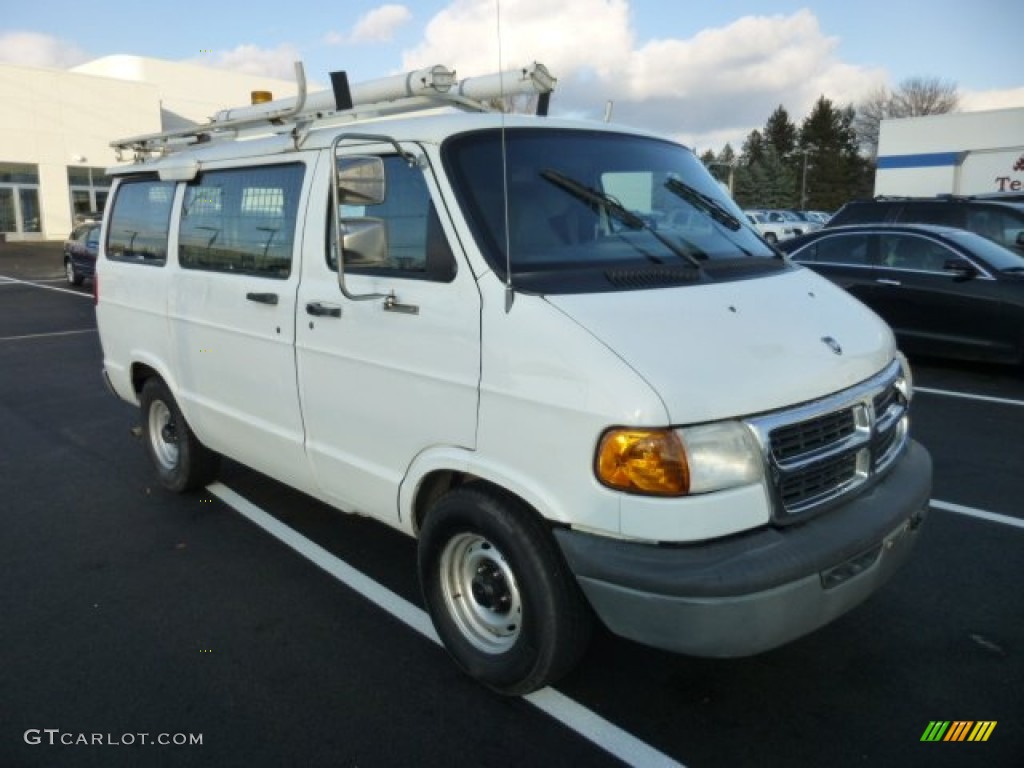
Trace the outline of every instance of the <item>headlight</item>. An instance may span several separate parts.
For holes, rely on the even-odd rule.
[[[664,496],[679,496],[725,489],[757,482],[762,478],[763,465],[759,448],[751,433],[739,422],[722,422],[676,430],[668,429],[612,429],[603,436],[598,447],[595,468],[599,480],[609,487],[633,493]]]
[[[913,380],[911,368],[908,359],[901,351],[897,350],[896,357],[899,363],[902,374],[902,383],[898,380],[896,385],[901,391],[906,401],[909,403],[913,396]]]
[[[747,428],[738,422],[730,421],[680,429],[690,469],[690,493],[703,493],[750,484],[761,480],[763,473],[763,463],[760,450],[753,436]]]

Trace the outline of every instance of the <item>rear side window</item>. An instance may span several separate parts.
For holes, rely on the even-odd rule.
[[[299,197],[301,193],[304,165],[296,164],[210,171],[201,174],[186,186],[179,232],[179,260],[183,268],[266,276],[285,280],[290,274]]]
[[[118,186],[109,222],[106,255],[109,260],[130,262],[161,266],[166,264],[169,223],[175,183],[153,180],[125,180]]]
[[[997,208],[988,206],[972,206],[967,213],[967,229],[1004,245],[1012,247],[1017,245],[1017,239],[1024,230],[1024,214],[1010,210],[1001,210]]]
[[[950,202],[907,203],[900,212],[898,221],[924,223],[961,228],[964,224],[964,211],[961,206]]]
[[[824,263],[858,265],[866,265],[869,261],[869,234],[852,234],[820,238],[797,254],[797,260],[818,263]]]

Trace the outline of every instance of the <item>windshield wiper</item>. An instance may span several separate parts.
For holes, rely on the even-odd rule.
[[[625,224],[630,229],[647,231],[675,255],[686,260],[697,269],[701,269],[701,263],[692,253],[662,235],[640,216],[627,209],[612,196],[584,184],[555,170],[546,169],[539,172],[542,178],[569,193],[586,204],[598,214],[602,209],[609,215]]]
[[[573,195],[587,204],[597,213],[601,208],[625,224],[631,229],[642,229],[646,227],[646,223],[641,217],[627,209],[613,197],[590,187],[557,171],[547,169],[540,172],[541,177]]]
[[[742,226],[740,221],[714,198],[675,178],[668,178],[664,185],[669,191],[703,212],[732,231],[738,231]]]

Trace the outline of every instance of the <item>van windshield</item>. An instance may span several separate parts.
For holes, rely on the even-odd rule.
[[[511,267],[513,285],[521,290],[552,293],[621,290],[734,279],[790,268],[757,234],[744,215],[689,149],[666,141],[618,133],[544,128],[509,128],[503,137],[499,130],[476,131],[449,139],[443,147],[443,161],[476,240],[492,269],[504,279],[507,262]],[[503,167],[503,143],[507,159]]]

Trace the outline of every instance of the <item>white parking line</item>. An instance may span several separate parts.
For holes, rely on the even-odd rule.
[[[22,280],[8,276],[0,275],[0,286],[7,285],[22,285],[40,288],[47,290],[65,293],[89,299],[93,298],[91,292],[81,292],[42,284],[42,282],[35,282]]]
[[[208,491],[239,513],[343,583],[435,643],[440,641],[426,612],[370,578],[281,522],[223,484],[214,483],[206,487]],[[523,697],[531,704],[614,756],[632,766],[658,766],[684,768],[681,764],[601,717],[577,702],[551,688],[546,688]]]
[[[986,402],[1023,407],[1024,407],[1024,400],[1019,400],[1003,398],[952,391],[915,386],[914,389],[915,394],[920,393]]]
[[[0,342],[45,338],[59,336],[64,336],[91,333],[97,333],[97,329],[85,329],[81,330],[73,330],[24,335],[14,336],[0,337]]]
[[[930,507],[941,510],[1014,527],[1024,530],[1024,519],[1014,517],[985,511],[953,503],[932,499],[929,503]]]

